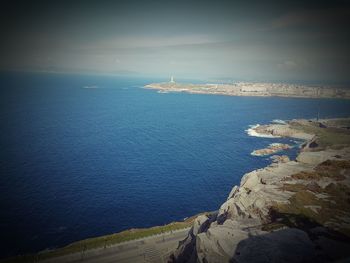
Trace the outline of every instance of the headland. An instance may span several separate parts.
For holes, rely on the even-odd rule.
[[[183,92],[195,94],[212,94],[217,95],[240,96],[249,96],[270,97],[274,96],[279,97],[312,98],[335,98],[350,99],[350,89],[321,86],[300,85],[296,84],[276,83],[263,83],[241,82],[226,84],[185,84],[173,82],[164,82],[162,83],[152,83],[145,86],[145,88],[158,90],[160,93],[177,92]]]
[[[202,215],[197,218],[187,237],[171,256],[171,262],[277,262],[329,262],[350,259],[350,205],[349,201],[350,189],[350,119],[330,119],[326,120],[295,120],[289,121],[284,124],[272,124],[255,126],[254,132],[262,136],[272,136],[296,138],[305,140],[301,147],[300,152],[295,161],[287,158],[275,158],[275,162],[267,167],[250,172],[244,175],[239,186],[234,186],[228,196],[226,201],[221,206],[217,215]]]

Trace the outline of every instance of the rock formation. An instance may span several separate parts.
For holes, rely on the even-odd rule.
[[[286,125],[274,124],[256,127],[257,132],[307,139],[296,160],[285,159],[281,162],[273,163],[269,166],[246,174],[242,177],[240,185],[234,187],[216,215],[203,215],[197,218],[186,239],[180,243],[178,248],[168,262],[219,262],[327,262],[341,260],[350,258],[350,144],[349,119],[316,121],[300,120],[289,121]]]
[[[291,146],[287,144],[277,143],[271,143],[267,148],[255,150],[250,154],[257,156],[261,156],[270,155],[278,152],[284,150],[290,149],[291,147]]]

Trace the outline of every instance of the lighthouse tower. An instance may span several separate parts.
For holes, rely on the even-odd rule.
[[[171,76],[170,83],[175,83],[174,78],[175,77]]]

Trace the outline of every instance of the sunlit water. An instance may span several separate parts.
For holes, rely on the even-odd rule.
[[[144,84],[160,80],[154,79],[52,74],[4,74],[0,75],[1,91],[1,136],[0,219],[1,257],[30,252],[64,245],[84,238],[111,233],[134,227],[146,227],[164,224],[190,216],[203,211],[217,210],[220,204],[224,202],[233,185],[238,184],[243,174],[249,171],[266,166],[270,161],[268,157],[257,157],[250,154],[253,150],[265,147],[273,142],[296,143],[288,139],[259,138],[248,136],[246,131],[251,124],[267,123],[275,119],[316,118],[318,109],[321,117],[350,116],[350,101],[325,99],[321,100],[311,99],[238,97],[171,93],[164,94],[141,88]],[[297,151],[297,147],[285,152],[294,158]]]

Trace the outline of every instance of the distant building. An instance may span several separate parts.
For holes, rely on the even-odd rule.
[[[175,83],[174,78],[175,77],[171,76],[170,83]]]

